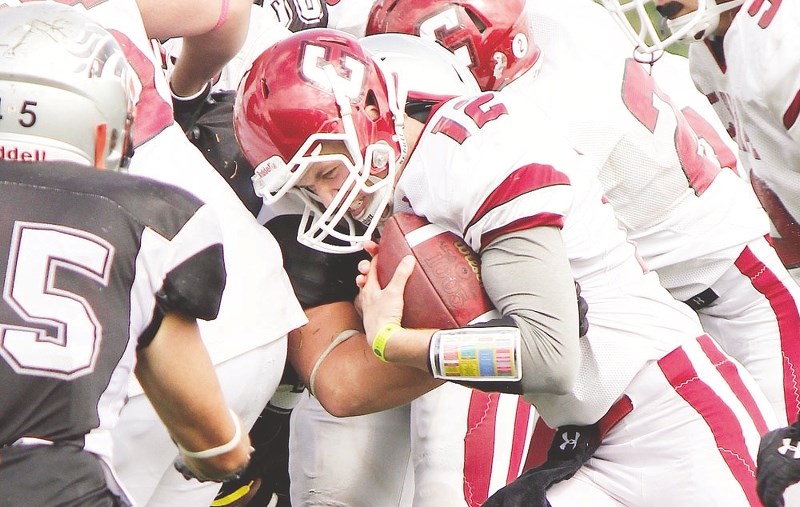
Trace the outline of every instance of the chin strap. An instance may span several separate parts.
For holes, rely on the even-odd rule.
[[[408,96],[408,91],[395,71],[390,73],[385,73],[387,89],[387,93],[389,100],[389,107],[394,119],[394,124],[395,134],[400,147],[400,153],[397,159],[396,165],[399,169],[404,163],[408,153],[408,144],[404,134],[405,108]],[[380,70],[380,64],[376,63]]]

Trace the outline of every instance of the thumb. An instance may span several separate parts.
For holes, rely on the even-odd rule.
[[[386,289],[394,290],[398,290],[402,293],[403,292],[407,282],[413,272],[414,267],[416,263],[416,258],[412,255],[406,255],[399,263]]]

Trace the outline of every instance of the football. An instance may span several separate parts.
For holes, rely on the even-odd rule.
[[[401,259],[408,254],[414,255],[417,262],[405,288],[402,326],[410,328],[452,329],[496,317],[493,305],[484,291],[480,276],[479,257],[461,238],[437,225],[429,223],[426,219],[409,213],[396,213],[389,218],[384,225],[380,238],[376,269],[380,286],[386,287]]]

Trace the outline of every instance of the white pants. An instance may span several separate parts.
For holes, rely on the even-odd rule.
[[[201,483],[196,480],[187,480],[173,468],[173,462],[178,454],[178,450],[145,395],[138,395],[130,398],[121,411],[119,422],[112,433],[114,441],[114,466],[122,483],[135,505],[153,507],[208,507],[219,490],[220,484],[212,482]],[[250,429],[278,386],[284,368],[287,342],[285,337],[216,365],[215,369],[227,403],[241,418],[244,431]]]
[[[413,503],[413,507],[478,507],[492,493],[514,479],[521,473],[534,420],[533,408],[518,396],[494,393],[487,394],[455,384],[447,383],[405,406],[369,415],[338,419],[325,412],[316,399],[308,396],[294,409],[290,434],[290,462],[291,498],[293,506],[407,507]],[[408,468],[410,459],[413,473]]]
[[[571,479],[556,484],[548,490],[547,497],[553,507],[584,505],[670,507],[677,505],[712,507],[724,507],[761,505],[756,496],[755,458],[762,432],[777,426],[774,415],[767,401],[745,369],[722,353],[715,343],[706,337],[685,345],[646,367],[634,378],[626,392],[633,404],[633,410],[611,429],[594,455]]]
[[[406,483],[411,480],[409,436],[410,424],[410,411],[408,405],[389,410],[361,416],[338,418],[327,413],[317,400],[306,392],[292,413],[290,427],[290,441],[289,464],[291,487],[290,495],[293,507],[313,506],[370,507],[410,507],[410,497],[404,495]]]
[[[800,288],[782,264],[775,251],[764,238],[749,243],[735,263],[711,288],[720,297],[713,303],[697,312],[705,331],[714,337],[723,349],[747,368],[771,403],[781,426],[796,420],[800,404],[800,390],[796,375],[800,368]]]

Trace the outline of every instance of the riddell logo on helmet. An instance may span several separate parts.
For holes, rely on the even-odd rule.
[[[21,149],[17,147],[0,146],[0,159],[5,160],[21,161],[26,162],[42,161],[46,160],[46,153],[44,150],[32,149],[34,150]]]

